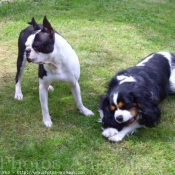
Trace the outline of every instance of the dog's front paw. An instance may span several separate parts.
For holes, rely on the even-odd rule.
[[[43,121],[46,127],[51,127],[53,123],[52,123],[51,119],[50,122],[48,119],[47,121]]]
[[[80,108],[80,112],[86,116],[94,116],[94,113],[90,110],[85,107],[84,106],[81,110]]]
[[[105,129],[102,133],[103,136],[108,138],[116,135],[117,133],[118,135],[118,130],[114,128],[109,128]]]
[[[50,91],[54,91],[54,90],[53,86],[49,85],[48,90]]]
[[[122,141],[123,137],[118,134],[117,134],[113,136],[108,138],[108,140],[114,142],[118,142]]]
[[[18,100],[22,100],[23,98],[23,94],[21,93],[15,93],[15,94],[14,98]]]
[[[46,127],[51,127],[53,123],[52,124],[51,118],[49,114],[45,114],[47,115],[43,115],[43,121]]]

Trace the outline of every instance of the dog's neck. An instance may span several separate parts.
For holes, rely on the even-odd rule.
[[[58,69],[59,68],[58,64],[56,64],[53,62],[46,62],[43,64],[47,64],[49,66],[53,67],[54,69]]]
[[[68,57],[69,59],[70,55],[75,55],[74,51],[70,45],[63,37],[56,33],[55,34],[55,43],[54,48],[55,46],[53,53],[52,52],[50,61],[46,61],[45,63],[49,65],[47,66],[51,66],[53,67],[54,65],[54,68],[59,68],[62,64],[64,65],[69,64]]]
[[[68,57],[69,59],[70,55],[73,55],[73,58],[76,54],[75,55],[74,51],[70,45],[63,37],[56,33],[55,34],[55,41],[54,50],[50,55],[50,59],[48,61],[44,61],[44,67],[48,70],[52,71],[52,73],[54,69],[54,73],[59,72],[59,70],[63,68],[63,67],[67,67],[69,65],[70,59],[68,62]]]

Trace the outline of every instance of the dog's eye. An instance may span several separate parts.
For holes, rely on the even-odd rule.
[[[41,47],[38,45],[34,45],[32,46],[34,50],[37,50]]]
[[[32,46],[35,51],[42,52],[42,51],[44,47],[43,45],[39,45],[35,44]]]
[[[116,110],[116,106],[115,105],[111,105],[110,108],[111,112],[112,111]]]

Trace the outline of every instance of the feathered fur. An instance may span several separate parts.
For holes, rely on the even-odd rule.
[[[103,124],[103,128],[108,130],[104,130],[102,134],[110,140],[113,141],[121,141],[125,135],[131,132],[134,132],[137,128],[145,126],[148,127],[153,127],[160,122],[161,112],[160,108],[158,106],[160,102],[164,100],[171,91],[175,93],[175,55],[171,53],[167,52],[160,52],[156,53],[152,53],[143,59],[135,66],[119,72],[112,78],[109,84],[107,92],[101,100],[100,109],[101,120]],[[117,135],[115,131],[115,134],[111,136],[110,128],[117,130]],[[122,132],[122,136],[120,136],[120,132]]]

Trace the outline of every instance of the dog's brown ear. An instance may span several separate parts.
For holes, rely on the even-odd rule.
[[[51,38],[54,38],[54,32],[55,34],[54,30],[51,25],[46,16],[44,16],[43,23],[43,27],[42,31],[44,32],[48,32],[50,34]]]
[[[32,25],[34,29],[34,31],[42,29],[40,27],[36,22],[34,18],[34,16],[29,23],[28,21],[28,24]]]

